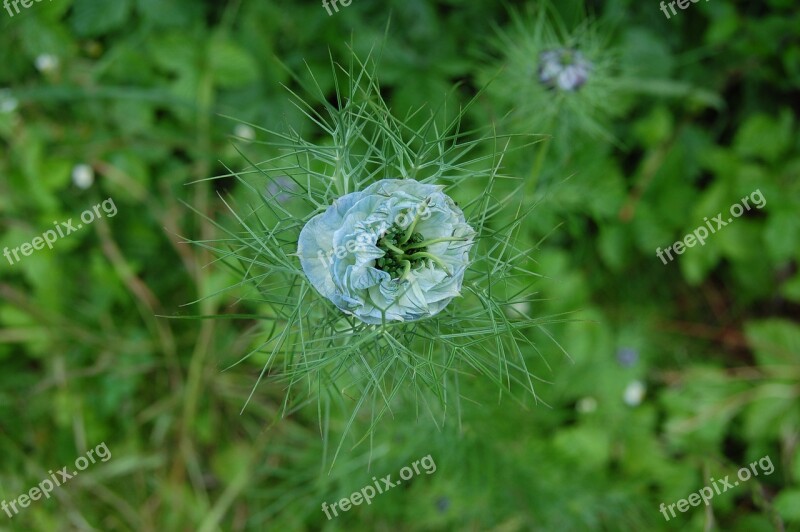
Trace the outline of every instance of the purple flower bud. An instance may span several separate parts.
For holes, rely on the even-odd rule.
[[[561,48],[563,49],[548,50],[541,53],[539,57],[539,80],[542,84],[551,89],[557,88],[564,91],[575,91],[587,82],[593,65],[585,58],[581,52],[573,49]]]

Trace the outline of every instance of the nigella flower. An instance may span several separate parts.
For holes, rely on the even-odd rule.
[[[631,367],[638,361],[639,355],[637,350],[626,347],[622,347],[617,352],[617,359],[620,365],[624,367]]]
[[[588,18],[569,28],[551,2],[543,0],[529,6],[530,13],[511,12],[511,22],[507,27],[499,29],[493,44],[504,64],[500,73],[495,58],[486,67],[481,78],[489,84],[488,93],[500,108],[500,114],[507,114],[513,129],[536,133],[552,134],[562,152],[574,149],[576,140],[601,137],[612,140],[608,125],[611,118],[620,112],[620,77],[626,75],[618,62],[618,54],[607,46],[608,39],[600,33],[600,27]]]
[[[511,9],[509,24],[498,29],[491,43],[494,53],[486,55],[486,62],[477,79],[486,84],[491,103],[498,108],[495,114],[505,116],[513,131],[551,135],[563,160],[573,159],[581,142],[593,143],[598,139],[617,142],[611,131],[611,123],[630,109],[633,94],[649,93],[660,97],[689,97],[699,104],[719,107],[724,104],[719,96],[687,84],[665,79],[654,80],[646,61],[639,57],[661,58],[645,50],[623,53],[607,32],[608,25],[589,17],[581,17],[569,25],[551,0],[528,2],[523,10]]]
[[[548,88],[556,88],[566,91],[575,91],[585,84],[592,69],[592,65],[581,52],[573,49],[563,48],[562,49],[548,50],[541,52],[539,59],[539,81]]]
[[[249,143],[242,149],[247,166],[218,177],[225,180],[233,176],[241,188],[224,202],[241,227],[220,224],[222,239],[195,241],[244,278],[229,287],[237,293],[237,304],[252,305],[264,331],[250,354],[265,355],[262,377],[287,383],[284,410],[303,404],[305,394],[316,397],[321,427],[346,426],[332,459],[343,449],[345,434],[369,418],[369,433],[393,407],[422,399],[432,415],[460,412],[461,378],[478,374],[499,385],[505,394],[520,388],[535,398],[534,377],[529,368],[539,353],[530,336],[540,330],[547,340],[552,336],[542,327],[555,320],[538,315],[532,274],[534,250],[519,237],[529,209],[522,208],[524,182],[502,171],[509,144],[490,128],[463,133],[458,129],[470,106],[462,106],[456,115],[434,112],[419,124],[395,117],[380,93],[373,62],[352,57],[348,67],[334,64],[336,94],[323,95],[315,78],[306,92],[315,98],[311,103],[295,92],[295,105],[326,138],[302,136],[305,127],[279,131],[258,127],[262,141]],[[350,412],[350,422],[329,420],[340,407]],[[250,285],[256,297],[238,298],[242,285]]]
[[[379,324],[385,321],[412,321],[432,316],[444,309],[453,298],[459,295],[475,233],[467,223],[463,213],[438,185],[423,184],[411,179],[383,179],[360,191],[348,194],[338,199],[324,212],[310,219],[301,232],[298,244],[298,253],[303,270],[316,290],[343,311],[369,324]]]

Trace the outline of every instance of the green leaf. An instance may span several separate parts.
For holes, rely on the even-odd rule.
[[[612,271],[619,272],[623,268],[630,255],[630,237],[629,232],[625,226],[617,225],[604,225],[600,227],[600,236],[597,242],[598,246],[598,251],[604,262]]]
[[[227,484],[232,483],[236,477],[245,472],[250,466],[249,460],[250,456],[249,449],[243,445],[232,445],[222,452],[216,453],[212,461],[212,468],[215,475]]]
[[[709,238],[715,238],[719,242],[720,248],[724,256],[734,261],[748,260],[761,255],[762,251],[759,231],[761,224],[756,222],[752,222],[739,218],[734,218],[727,213],[723,211],[723,220],[728,222],[728,225],[718,230],[714,235],[710,235]]]
[[[76,0],[72,10],[71,23],[74,30],[79,36],[86,37],[98,36],[122,26],[126,20],[132,6],[131,0],[118,0],[103,2],[99,2],[95,0]]]
[[[27,56],[32,59],[41,54],[53,54],[61,58],[73,55],[76,49],[75,42],[65,27],[57,22],[44,20],[37,17],[25,18],[22,24],[21,42]]]
[[[782,492],[777,496],[774,502],[775,508],[784,520],[794,522],[800,522],[800,489],[790,489]]]
[[[157,36],[149,41],[148,46],[153,62],[160,68],[172,73],[196,72],[199,64],[200,51],[196,42],[184,33],[176,31]]]
[[[800,247],[800,220],[797,215],[796,210],[775,212],[769,218],[764,236],[770,256],[776,262],[786,261],[792,258]]]
[[[754,399],[749,403],[744,412],[744,433],[750,442],[773,439],[779,439],[781,434],[787,427],[796,425],[798,418],[798,405],[796,399],[795,383],[769,382],[759,386],[755,391]]]
[[[155,115],[153,107],[150,103],[146,102],[127,99],[122,99],[112,103],[111,112],[119,128],[124,132],[128,134],[137,133],[143,133],[152,127],[154,121]]]
[[[203,16],[204,5],[190,0],[172,0],[165,2],[158,0],[137,0],[136,7],[137,13],[144,19],[158,27],[175,26],[189,26],[193,20],[196,20]]]
[[[651,148],[666,140],[672,134],[674,127],[674,117],[665,106],[658,106],[647,115],[635,123],[634,128],[634,132],[646,147]]]
[[[565,457],[588,469],[603,467],[608,460],[610,449],[609,433],[605,430],[591,427],[575,427],[559,431],[554,440],[554,444]]]
[[[750,347],[754,350],[757,361],[762,365],[797,365],[800,358],[800,326],[787,320],[777,319],[769,319],[755,322],[750,322],[745,325],[745,333]]]
[[[797,273],[788,281],[781,286],[781,295],[792,301],[796,302],[800,302],[800,273]]]
[[[258,68],[256,63],[248,52],[231,41],[221,38],[214,38],[211,42],[209,52],[209,60],[213,78],[216,85],[225,88],[231,88],[243,86],[255,80],[258,75]]]
[[[738,131],[734,141],[734,147],[736,152],[744,156],[756,157],[771,162],[776,161],[786,150],[792,141],[793,115],[788,109],[783,109],[778,119],[762,113],[753,115],[747,119]]]
[[[734,34],[740,29],[740,22],[735,8],[726,4],[722,4],[712,11],[712,22],[706,31],[705,40],[709,45],[714,44],[722,44],[729,41],[734,38]]]
[[[721,257],[720,248],[712,243],[708,243],[699,249],[695,246],[694,252],[681,255],[678,262],[683,276],[687,283],[693,286],[697,286],[702,282],[718,263]]]

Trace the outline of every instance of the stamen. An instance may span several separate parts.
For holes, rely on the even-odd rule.
[[[430,253],[426,252],[417,252],[411,255],[403,255],[401,258],[409,259],[413,260],[422,257],[430,259],[444,270],[448,276],[452,276],[452,274],[445,263],[438,257]]]
[[[397,247],[385,240],[384,241],[383,239],[382,244],[390,250],[394,251],[396,254],[400,255],[404,254],[404,250],[400,249],[402,248]]]
[[[399,277],[399,280],[403,280],[407,277],[410,272],[411,266],[411,262],[407,260],[401,260],[400,263],[404,266],[404,270],[403,274]]]
[[[401,239],[400,245],[403,245],[408,242],[414,232],[414,230],[421,216],[422,208],[417,208],[415,217],[410,225],[406,230],[402,240]],[[427,208],[431,198],[427,198],[421,205]]]
[[[421,248],[426,247],[433,244],[444,242],[462,241],[466,241],[469,239],[465,237],[442,237],[423,241],[414,245],[411,249]]]

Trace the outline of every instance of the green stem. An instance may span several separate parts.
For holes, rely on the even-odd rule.
[[[530,175],[527,186],[527,191],[532,194],[535,193],[536,187],[541,174],[542,167],[552,142],[552,137],[547,137],[544,141],[544,146],[540,149]]]
[[[343,162],[347,156],[347,153],[342,153],[337,149],[336,156],[335,172],[333,179],[337,192],[340,197],[346,195],[349,191],[349,180],[344,170]]]

